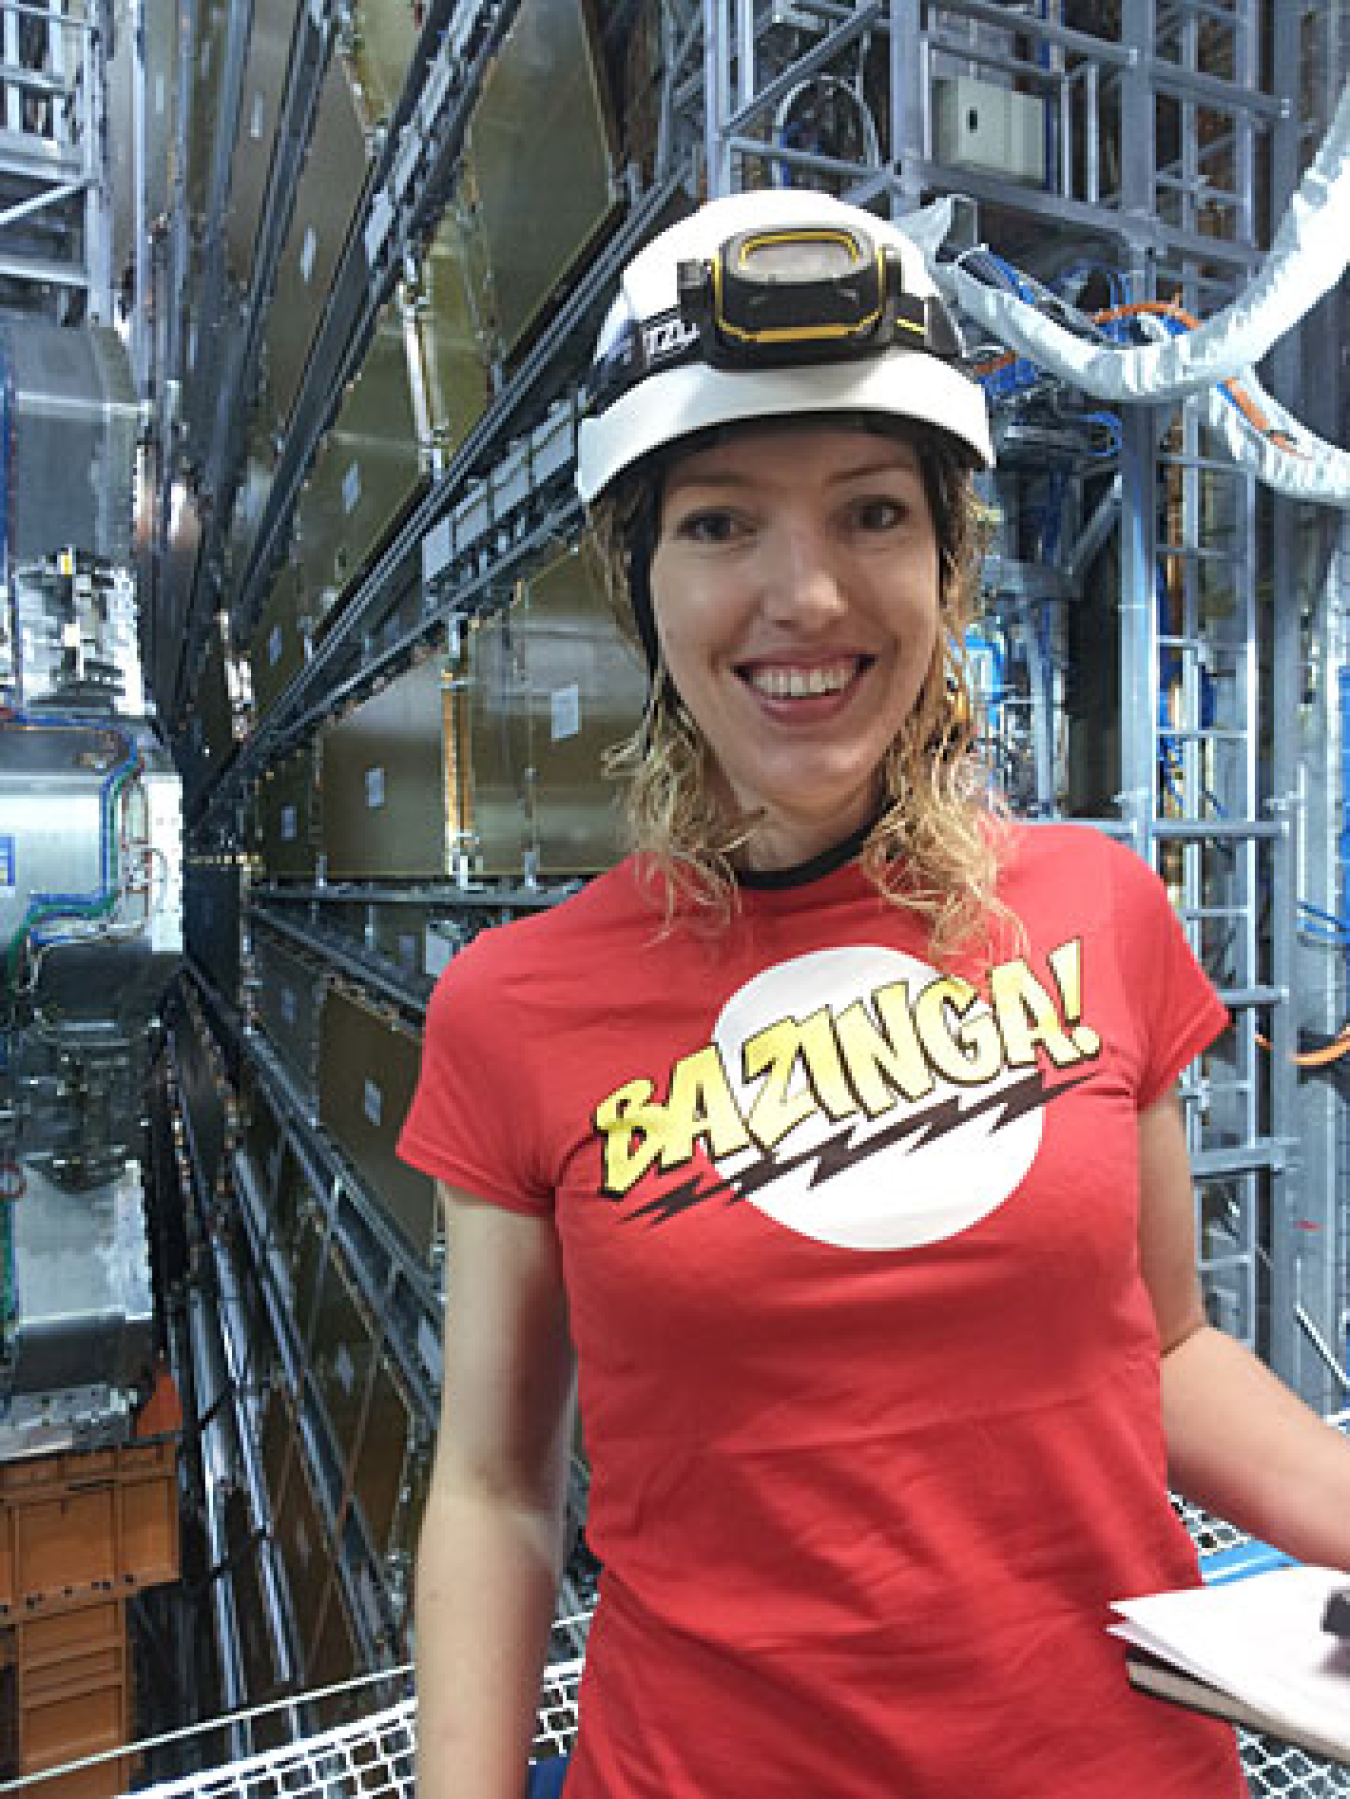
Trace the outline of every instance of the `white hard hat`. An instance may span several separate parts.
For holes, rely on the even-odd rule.
[[[984,468],[994,463],[983,390],[958,364],[960,343],[920,251],[894,224],[827,196],[798,188],[746,192],[710,202],[648,243],[629,264],[598,340],[589,388],[590,408],[580,427],[577,489],[588,505],[620,474],[654,451],[708,428],[760,419],[815,413],[868,413],[921,421],[953,435]]]

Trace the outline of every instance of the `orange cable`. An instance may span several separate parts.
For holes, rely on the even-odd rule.
[[[1229,394],[1246,420],[1259,433],[1281,449],[1300,457],[1307,456],[1288,433],[1272,425],[1233,377],[1220,385]],[[1139,314],[1150,314],[1174,317],[1193,329],[1198,328],[1201,321],[1174,302],[1155,301],[1130,303],[1093,314],[1093,322],[1104,323]],[[1019,359],[1014,353],[1008,353],[975,366],[977,377],[986,377],[1010,366]]]

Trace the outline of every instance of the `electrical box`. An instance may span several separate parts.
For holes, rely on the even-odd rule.
[[[950,167],[981,170],[1033,185],[1046,184],[1045,110],[1040,98],[965,76],[938,77],[934,92],[935,154],[939,162]]]

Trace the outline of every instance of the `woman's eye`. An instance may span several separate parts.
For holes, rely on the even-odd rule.
[[[883,531],[894,528],[903,519],[904,509],[898,501],[885,496],[877,496],[859,501],[854,509],[857,524],[865,531]]]
[[[713,544],[728,543],[734,539],[739,529],[738,522],[730,512],[712,510],[693,513],[678,522],[676,535],[696,543]]]

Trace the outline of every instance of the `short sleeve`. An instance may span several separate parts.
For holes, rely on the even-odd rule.
[[[1142,1111],[1159,1099],[1184,1068],[1230,1024],[1228,1011],[1194,955],[1161,879],[1135,852],[1121,846],[1112,846],[1115,928],[1126,994],[1135,1011],[1139,1030],[1140,1058],[1136,1103]]]
[[[436,1179],[507,1209],[543,1215],[552,1211],[553,1192],[542,1173],[533,1123],[539,1111],[531,1099],[531,1071],[523,1050],[529,1038],[513,1015],[507,971],[510,957],[494,939],[511,931],[509,925],[487,932],[458,954],[440,977],[428,1008],[418,1084],[397,1145],[400,1158]]]

